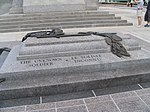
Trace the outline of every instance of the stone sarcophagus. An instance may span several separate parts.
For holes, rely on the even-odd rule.
[[[71,92],[76,92],[86,90],[90,90],[115,86],[131,84],[135,84],[150,80],[150,72],[149,68],[150,64],[150,52],[145,42],[143,43],[131,35],[118,33],[117,34],[113,33],[82,32],[78,33],[64,33],[59,30],[57,34],[52,31],[30,33],[25,36],[21,45],[15,46],[10,52],[2,66],[0,70],[0,99],[7,100],[5,99],[19,98],[59,94]]]
[[[118,56],[111,52],[111,48],[106,41],[106,37],[98,35],[93,35],[95,34],[90,32],[88,33],[79,33],[78,35],[72,34],[61,34],[59,38],[57,35],[53,35],[49,37],[30,37],[30,34],[29,36],[22,44],[13,48],[10,53],[2,67],[1,70],[2,75],[1,76],[2,78],[14,76],[25,76],[32,75],[36,77],[39,75],[47,75],[51,77],[55,74],[62,75],[60,74],[84,73],[102,71],[106,71],[116,69],[124,69],[136,66],[143,66],[150,61],[150,52],[142,49],[141,48],[138,43],[138,42],[131,38],[130,36],[121,34],[117,34],[117,36],[122,38],[121,44],[125,47],[128,52],[129,53],[127,57],[125,56],[118,57]]]

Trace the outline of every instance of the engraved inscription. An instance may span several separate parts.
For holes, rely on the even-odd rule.
[[[90,62],[94,62],[101,61],[101,55],[99,54],[91,54],[87,55],[82,55],[67,57],[50,58],[45,59],[41,59],[27,60],[20,61],[20,64],[23,65],[27,66],[28,67],[44,67],[48,66],[46,67],[50,66],[48,67],[52,66],[61,67],[68,66],[72,66],[72,64],[78,64],[85,63],[90,64]]]
[[[93,55],[89,55],[77,56],[71,57],[72,61],[73,59],[75,63],[84,62],[98,61],[102,60],[101,59],[101,55],[100,54],[96,55],[98,54],[91,54]]]
[[[32,62],[29,60],[24,60],[19,63],[24,64],[28,64]]]
[[[33,67],[37,67],[44,66],[48,66],[53,65],[53,62],[44,62],[42,63],[33,63],[28,66]]]
[[[49,59],[38,59],[30,60],[26,60],[20,61],[21,64],[28,65],[30,67],[37,67],[46,66],[50,66],[54,64],[54,62],[57,62],[63,60],[60,58],[53,58]]]

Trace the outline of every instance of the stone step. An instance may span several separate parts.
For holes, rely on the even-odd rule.
[[[63,19],[59,18],[54,19],[52,18],[47,18],[49,19],[45,18],[47,19],[32,20],[26,20],[22,21],[21,19],[21,21],[17,20],[19,21],[14,21],[0,22],[0,25],[15,25],[19,24],[17,25],[21,24],[25,24],[38,23],[42,23],[53,22],[57,22],[64,21],[62,22],[69,21],[76,21],[91,20],[106,20],[117,19],[121,19],[121,17],[109,16],[105,16],[107,17],[103,16],[101,17],[93,17],[79,18],[61,18]]]
[[[2,26],[1,24],[0,29],[6,29],[21,28],[25,28],[40,27],[47,27],[48,28],[53,26],[54,27],[61,27],[62,25],[62,27],[66,25],[73,25],[71,26],[76,25],[74,26],[82,24],[88,24],[95,25],[99,23],[99,24],[102,23],[107,23],[109,25],[108,23],[127,23],[127,21],[126,20],[114,19],[112,20],[96,20],[92,21],[94,20],[82,21],[77,21],[71,22],[73,21],[69,22],[56,22],[44,23],[40,23],[36,24],[38,23],[28,24],[14,25],[4,25]]]
[[[78,25],[68,25],[61,27],[64,28],[81,28],[84,27],[82,28],[91,27],[103,27],[116,26],[130,26],[134,24],[130,23],[125,23],[119,22],[121,23],[117,22],[119,23],[108,23],[110,24],[106,23],[96,24],[92,24]]]
[[[0,16],[0,19],[17,18],[21,18],[30,17],[34,17],[49,16],[54,16],[69,15],[78,15],[85,14],[83,15],[94,14],[109,14],[109,12],[107,11],[78,11],[74,12],[57,12],[45,13],[41,13],[27,14],[18,14],[12,15],[12,14],[5,16],[7,15],[2,16],[4,15]]]
[[[89,72],[82,74],[73,74],[75,73],[69,74],[60,74],[52,76],[31,77],[29,75],[28,79],[27,77],[23,78],[23,77],[17,79],[11,80],[7,80],[4,82],[0,84],[1,89],[0,90],[0,100],[5,100],[18,98],[35,97],[50,95],[64,94],[66,93],[84,91],[88,90],[99,89],[116,86],[122,86],[132,84],[142,83],[143,82],[150,81],[149,72],[149,64],[144,63],[144,66],[137,66],[130,68],[116,70],[96,72],[96,71],[91,73]]]
[[[109,14],[109,12],[101,11],[79,11],[75,12],[65,12],[47,13],[28,14],[15,15],[9,16],[1,16],[0,19],[0,32],[10,32],[25,31],[44,30],[45,30],[58,27],[61,28],[76,28],[89,27],[93,27],[110,26],[115,26],[119,25],[119,27],[122,23],[123,27],[125,25],[133,25],[131,24],[127,24],[127,21],[123,20],[121,20],[121,17],[115,17],[115,15],[113,14]]]
[[[119,23],[111,23],[107,24],[109,23],[104,23],[90,24],[85,24],[71,25],[56,26],[41,27],[43,26],[34,27],[30,28],[32,27],[24,28],[19,28],[17,27],[13,28],[15,27],[9,28],[9,27],[1,29],[0,28],[0,33],[11,32],[16,32],[27,31],[31,31],[44,30],[48,30],[54,28],[64,28],[62,29],[69,28],[81,28],[96,27],[102,27],[117,26],[130,26],[134,24],[130,23],[121,23],[117,22]]]
[[[95,17],[103,17],[101,16],[105,17],[116,16],[113,14],[107,14],[103,13],[105,14],[99,14],[101,15],[97,14],[83,15],[68,15],[54,16],[47,16],[33,17],[28,17],[18,18],[14,18],[0,19],[0,22],[7,22],[10,21],[8,22],[17,21],[32,20],[49,19],[56,19],[61,18],[59,19],[64,18],[80,18]]]
[[[80,21],[66,22],[60,22],[46,23],[31,24],[24,24],[20,26],[20,28],[33,27],[37,27],[40,26],[38,27],[43,26],[58,26],[71,25],[86,24],[91,24],[95,25],[93,24],[104,23],[121,23],[119,22],[123,23],[127,23],[127,21],[126,20],[122,20],[116,19],[114,20],[96,20],[92,21],[94,20]],[[0,27],[1,29],[1,25]]]
[[[1,101],[2,106],[1,104],[0,106],[1,112],[40,112],[59,112],[57,111],[66,112],[67,109],[70,112],[75,108],[76,108],[81,111],[86,102],[87,107],[90,108],[91,112],[95,112],[95,110],[98,110],[99,112],[103,111],[103,108],[98,108],[101,106],[107,108],[108,111],[113,108],[111,107],[112,104],[115,105],[119,107],[124,107],[120,109],[124,111],[133,110],[133,109],[139,111],[139,106],[140,104],[140,109],[144,112],[148,110],[149,109],[145,107],[148,105],[149,107],[149,99],[144,98],[147,97],[148,97],[150,91],[149,82],[145,83],[142,83],[142,85],[146,85],[149,87],[140,88],[139,84],[135,85],[120,86],[116,86],[111,88],[99,89],[87,91],[78,92],[65,94],[54,95],[37,97],[38,98],[31,98],[15,99],[3,101]],[[112,102],[116,103],[118,104],[114,104],[112,103],[111,106],[109,102],[110,102]],[[134,106],[128,106],[131,105],[131,102],[135,104]],[[114,112],[119,112],[119,110],[117,111],[117,110]],[[122,105],[120,106],[120,101]],[[93,103],[94,105],[94,106],[91,106]],[[89,111],[85,111],[83,112],[87,112]],[[119,101],[118,103],[117,101],[117,100]],[[95,106],[96,105],[98,105],[99,106]]]
[[[85,24],[90,24],[105,23],[118,23],[122,22],[123,23],[127,23],[127,21],[125,20],[115,19],[111,19],[113,20],[91,20],[77,21],[71,21],[67,22],[69,21],[62,22],[64,21],[56,22],[49,22],[39,23],[25,24],[15,25],[17,24],[13,25],[2,25],[1,24],[0,29],[11,28],[22,28],[35,27],[39,27],[43,26],[47,27],[51,26],[55,26],[58,27],[56,26],[70,25]]]

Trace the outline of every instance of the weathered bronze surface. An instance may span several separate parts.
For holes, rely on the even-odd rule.
[[[116,34],[109,37],[106,37],[105,40],[107,44],[111,46],[111,52],[119,57],[121,57],[125,56],[130,57],[130,55],[125,48],[125,47],[119,42],[123,40],[119,37],[118,38]]]
[[[64,35],[64,34],[63,30],[59,29],[53,29],[50,31],[45,31],[35,32],[29,33],[23,37],[22,42],[24,41],[29,37],[43,38],[50,37],[54,37],[59,38],[60,35]]]
[[[80,32],[80,34],[84,34],[88,33],[86,34],[91,34],[105,37],[105,40],[107,44],[111,46],[111,52],[119,57],[124,57],[122,56],[130,57],[130,55],[125,48],[120,42],[122,41],[122,38],[116,35],[116,33],[105,33],[91,32]]]
[[[12,49],[5,47],[4,48],[0,48],[0,55],[1,55],[3,51],[11,52],[9,51]]]
[[[6,79],[5,78],[1,78],[0,81],[0,83],[4,82]]]
[[[23,36],[22,42],[26,40],[29,37],[44,38],[56,38],[65,37],[80,36],[84,36],[95,35],[105,37],[105,40],[108,45],[110,45],[111,51],[111,52],[119,57],[124,57],[122,56],[130,57],[130,55],[125,48],[120,42],[122,41],[122,38],[117,35],[115,34],[117,33],[107,33],[91,32],[92,31],[86,32],[80,32],[76,34],[66,34],[62,31],[64,30],[62,30],[58,28],[59,29],[53,29],[50,31],[44,31],[36,32],[28,33],[24,38]]]

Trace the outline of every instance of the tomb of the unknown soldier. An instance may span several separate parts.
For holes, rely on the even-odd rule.
[[[134,112],[138,111],[143,112],[150,112],[149,95],[150,89],[144,89],[149,88],[147,85],[150,80],[150,57],[149,42],[141,39],[141,35],[137,33],[128,31],[135,26],[130,20],[122,20],[122,17],[116,17],[115,14],[111,13],[107,10],[102,10],[97,0],[12,0],[8,14],[0,16],[0,39],[7,34],[12,38],[14,35],[20,38],[13,41],[4,42],[0,41],[0,112],[106,112]],[[145,33],[143,37],[147,38]],[[135,30],[141,31],[139,28]]]
[[[48,31],[34,32],[27,34],[23,39],[21,44],[13,47],[1,68],[0,75],[0,79],[6,79],[2,82],[0,84],[3,89],[0,92],[0,99],[4,99],[24,97],[29,96],[55,94],[71,92],[75,92],[85,90],[107,87],[108,86],[113,86],[125,83],[132,84],[137,82],[149,80],[149,59],[150,52],[147,50],[142,48],[137,40],[134,40],[131,35],[127,35],[111,33],[87,32],[80,32],[76,34],[68,34],[59,29],[53,29],[52,31]],[[4,85],[8,81],[14,81],[15,85]],[[8,91],[9,90],[8,94],[4,93],[4,91]],[[17,85],[15,82],[22,83]]]

